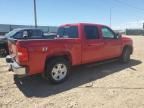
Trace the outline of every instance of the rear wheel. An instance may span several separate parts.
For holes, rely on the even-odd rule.
[[[131,60],[130,59],[131,52],[130,47],[129,49],[128,47],[124,49],[122,55],[120,59],[122,61],[120,62],[127,63]]]
[[[55,59],[54,59],[47,63],[46,71],[45,75],[45,79],[46,78],[50,80],[50,82],[55,83],[60,83],[64,81],[68,77],[69,73],[69,62],[66,60],[62,58],[57,58]]]

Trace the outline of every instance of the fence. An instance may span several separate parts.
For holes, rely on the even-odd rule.
[[[26,25],[12,25],[4,24],[0,24],[0,35],[3,35],[8,32],[14,29],[19,28],[34,28],[34,26]],[[37,28],[41,29],[42,31],[47,33],[50,32],[56,32],[57,31],[57,27],[53,26],[38,26]]]
[[[144,35],[144,30],[142,29],[126,29],[125,33],[128,35]]]

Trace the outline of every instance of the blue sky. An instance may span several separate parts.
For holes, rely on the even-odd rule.
[[[141,28],[140,22],[141,24],[144,20],[144,0],[94,0],[36,0],[37,2],[37,9],[38,25],[51,25],[56,26],[67,23],[74,23],[83,22],[98,23],[108,25],[110,24],[110,7],[112,11],[112,27],[115,28],[123,27],[128,26],[140,26]],[[17,24],[32,25],[34,24],[33,11],[33,0],[0,0],[0,14],[1,12],[0,19],[0,23],[3,24]]]

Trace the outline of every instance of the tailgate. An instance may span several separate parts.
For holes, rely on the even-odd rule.
[[[15,39],[8,39],[8,41],[9,53],[11,57],[16,57],[17,53],[16,42],[18,41]]]

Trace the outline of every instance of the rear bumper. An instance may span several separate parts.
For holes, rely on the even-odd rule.
[[[13,59],[12,57],[8,55],[6,58],[6,61],[10,68],[10,70],[14,71],[14,72],[16,75],[25,76],[27,75],[26,70],[26,68],[21,66],[14,60]]]

